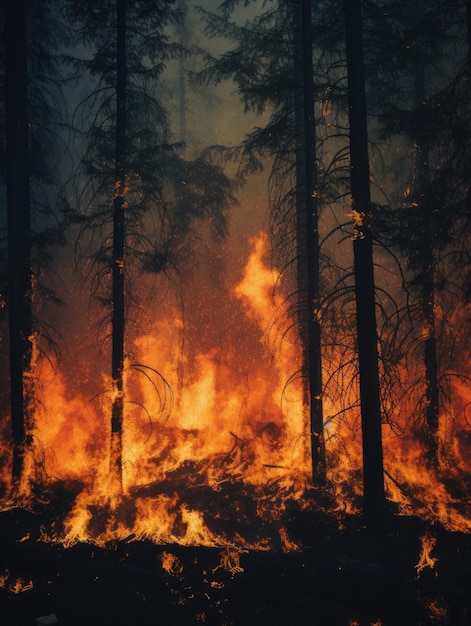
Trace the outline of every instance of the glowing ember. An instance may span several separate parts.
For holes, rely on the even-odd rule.
[[[240,564],[240,555],[248,550],[242,550],[234,546],[229,546],[220,553],[221,558],[219,566],[212,571],[216,571],[221,568],[227,570],[233,575],[244,571]]]
[[[32,590],[34,586],[32,580],[25,580],[20,577],[15,578],[11,576],[9,571],[5,570],[3,574],[0,574],[0,587],[7,589],[10,593],[17,594]]]
[[[287,530],[283,525],[280,529],[280,537],[282,541],[283,547],[283,552],[289,552],[293,551],[300,552],[301,548],[294,542],[290,540]]]
[[[430,617],[433,622],[445,624],[449,623],[448,618],[447,611],[446,607],[440,606],[441,601],[437,599],[424,599],[424,602],[428,608]]]
[[[183,565],[179,559],[174,554],[164,551],[161,556],[162,567],[165,571],[171,575],[175,576],[180,575],[183,571]]]

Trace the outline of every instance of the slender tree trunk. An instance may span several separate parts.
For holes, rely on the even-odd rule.
[[[6,125],[8,232],[8,284],[10,363],[11,422],[13,445],[12,477],[14,486],[20,482],[24,468],[24,457],[32,405],[31,392],[32,342],[32,282],[31,259],[31,219],[29,163],[29,127],[27,81],[26,4],[25,0],[17,0],[5,3],[5,91]]]
[[[439,392],[438,369],[437,346],[435,327],[435,314],[434,310],[435,300],[435,293],[432,276],[426,276],[422,290],[422,310],[426,327],[426,337],[424,343],[424,356],[426,391],[426,414],[427,436],[427,454],[430,462],[433,467],[438,468],[439,464]]]
[[[303,343],[303,373],[307,374],[309,394],[312,470],[313,480],[319,484],[325,483],[326,473],[323,422],[321,337],[320,310],[320,279],[319,256],[317,164],[316,165],[313,66],[312,57],[312,24],[310,0],[299,0],[295,5],[295,33],[294,38],[295,50],[294,55],[296,68],[303,68],[295,71],[302,85],[302,94],[297,97],[295,119],[297,142],[296,156],[298,260],[300,266],[298,270],[299,290],[303,303],[300,308],[300,332]]]
[[[179,118],[180,137],[179,135],[179,140],[184,143],[186,142],[187,120],[187,113],[186,90],[185,77],[184,54],[179,58],[178,81]],[[178,8],[182,13],[182,21],[177,25],[177,29],[178,42],[183,48],[187,48],[188,40],[187,31],[185,23],[187,8],[187,4],[186,0],[179,0]]]
[[[424,351],[425,389],[426,406],[425,411],[427,451],[427,456],[432,466],[438,469],[439,461],[439,391],[437,343],[435,325],[435,302],[436,298],[434,274],[435,262],[433,240],[433,217],[429,191],[430,175],[429,149],[427,136],[432,130],[427,122],[426,113],[422,114],[423,122],[415,139],[416,147],[416,186],[414,194],[421,217],[419,221],[423,228],[425,239],[423,248],[421,252],[421,266],[420,273],[421,279],[420,292],[421,306],[425,327],[423,347]],[[416,71],[415,91],[417,109],[420,113],[425,96],[425,82],[424,69],[419,67]]]
[[[296,247],[297,295],[297,306],[296,310],[298,330],[301,343],[302,361],[303,406],[308,414],[310,410],[309,387],[309,345],[308,339],[309,315],[307,288],[307,273],[308,269],[307,256],[307,229],[305,195],[305,189],[306,155],[304,147],[304,101],[303,78],[303,38],[301,0],[297,0],[293,5],[293,55],[295,79],[294,99],[295,147],[295,185]]]
[[[467,34],[468,57],[468,73],[471,73],[471,0],[466,0],[466,12]]]
[[[468,95],[469,93],[469,86],[471,83],[471,0],[466,0],[465,6],[466,10],[466,16],[467,38],[467,70],[466,74],[468,89]],[[471,187],[468,185],[467,202],[467,206],[471,208]]]
[[[179,141],[185,144],[185,151],[188,155],[186,148],[187,134],[187,101],[185,71],[185,55],[182,54],[179,60],[178,75],[178,97],[179,119]],[[179,0],[178,8],[182,14],[181,20],[176,27],[176,32],[179,44],[185,50],[188,45],[188,34],[186,26],[187,6],[187,0]],[[181,394],[184,386],[185,374],[185,368],[184,359],[180,358],[177,369],[178,390]],[[174,181],[175,194],[178,198],[182,184],[181,178],[177,176]],[[180,334],[180,339],[183,345],[186,330],[182,324],[178,331]]]
[[[111,470],[112,478],[116,479],[116,485],[118,489],[122,490],[122,443],[124,400],[123,378],[124,370],[125,297],[124,292],[125,269],[124,264],[125,238],[125,187],[126,183],[125,162],[126,138],[126,0],[117,0],[117,51],[116,110],[116,173],[115,194],[113,206],[113,247],[112,270],[112,376],[113,390],[111,432]]]
[[[312,468],[314,480],[325,483],[325,457],[323,424],[321,338],[320,309],[320,285],[318,215],[318,190],[315,142],[314,93],[313,76],[311,0],[302,0],[303,63],[304,127],[305,162],[305,195],[307,238],[306,244],[307,250],[308,281],[307,285],[309,322],[309,374]]]
[[[352,204],[355,224],[355,233],[353,242],[357,332],[359,365],[363,458],[363,478],[364,484],[363,509],[365,518],[372,523],[378,521],[386,511],[384,485],[378,357],[378,343],[375,306],[375,291],[371,223],[371,211],[365,85],[363,59],[361,0],[344,0],[348,81],[348,95],[350,138],[350,165]]]

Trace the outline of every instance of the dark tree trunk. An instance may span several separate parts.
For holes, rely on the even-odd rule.
[[[124,399],[123,379],[124,367],[125,298],[124,293],[125,270],[124,265],[125,237],[125,188],[126,182],[125,163],[126,139],[126,0],[117,0],[117,66],[116,89],[116,173],[115,194],[113,206],[113,247],[112,270],[112,373],[113,389],[111,435],[111,468],[112,478],[116,479],[118,488],[122,489],[122,442]]]
[[[425,326],[424,341],[425,397],[426,403],[425,412],[427,456],[432,466],[438,469],[439,461],[439,374],[436,333],[435,326],[435,304],[436,296],[434,275],[435,271],[433,211],[431,204],[429,191],[430,179],[430,171],[428,134],[433,131],[427,121],[426,112],[421,113],[425,96],[425,82],[424,69],[419,67],[417,71],[415,83],[416,108],[423,122],[415,139],[416,147],[416,187],[413,192],[420,215],[419,222],[423,230],[424,239],[420,252],[420,292],[421,308]]]
[[[468,73],[471,72],[471,0],[466,0],[466,11],[467,33],[468,56]]]
[[[363,56],[361,7],[360,0],[344,0],[344,7],[346,26],[346,38],[350,140],[350,165],[352,204],[355,224],[355,233],[353,242],[357,331],[363,454],[363,478],[364,484],[363,509],[365,518],[371,522],[378,521],[384,514],[385,506],[379,376],[378,359],[378,342],[376,321],[370,196],[368,144]]]
[[[295,185],[296,249],[297,295],[297,306],[296,311],[299,337],[301,342],[302,360],[303,406],[309,411],[309,359],[308,338],[309,312],[307,290],[307,231],[305,193],[306,154],[304,147],[304,101],[303,78],[303,41],[301,1],[299,0],[293,3],[293,55],[295,78],[294,103],[295,145]]]
[[[8,285],[10,364],[11,422],[13,445],[13,457],[12,476],[14,484],[18,484],[23,474],[25,449],[29,427],[30,413],[32,409],[31,384],[32,347],[32,283],[31,260],[31,221],[29,167],[29,132],[27,74],[26,9],[25,0],[5,2],[5,89],[8,229]]]
[[[184,143],[186,142],[187,126],[187,106],[186,95],[185,72],[184,55],[182,54],[179,60],[178,79],[179,120],[180,135],[179,140]],[[187,8],[187,4],[186,0],[179,0],[178,8],[182,13],[181,23],[177,25],[178,44],[184,49],[186,49],[188,42],[188,37],[185,22]]]
[[[300,334],[303,345],[303,374],[308,379],[312,467],[313,480],[319,484],[325,483],[326,473],[323,422],[321,336],[320,311],[320,287],[318,215],[317,171],[315,141],[314,92],[312,53],[312,25],[310,0],[299,0],[295,3],[294,28],[294,54],[296,73],[302,89],[297,90],[295,121],[297,138],[296,161],[296,200],[299,292],[301,301],[299,318],[300,322]]]
[[[439,464],[439,391],[438,370],[437,343],[435,329],[435,315],[434,311],[435,295],[433,283],[430,276],[426,276],[422,291],[422,309],[426,327],[426,337],[424,343],[424,358],[426,389],[426,409],[427,447],[427,454],[430,462],[433,467],[438,468]]]

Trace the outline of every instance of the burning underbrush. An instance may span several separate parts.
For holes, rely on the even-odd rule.
[[[312,485],[310,475],[310,426],[301,371],[302,355],[294,324],[286,313],[279,272],[267,266],[268,238],[263,233],[251,241],[251,250],[243,272],[234,283],[208,270],[209,281],[218,276],[218,289],[191,283],[185,287],[186,314],[167,298],[160,302],[159,315],[141,305],[140,322],[129,325],[124,366],[123,419],[120,432],[112,432],[111,418],[116,392],[107,371],[109,348],[106,337],[97,337],[98,322],[81,314],[80,297],[76,301],[76,313],[65,327],[73,343],[61,359],[38,348],[34,354],[35,411],[28,432],[23,481],[12,494],[8,415],[4,419],[1,433],[2,483],[2,510],[20,505],[32,511],[38,502],[51,502],[51,518],[41,530],[42,540],[72,544],[85,541],[101,545],[128,537],[160,543],[217,547],[232,545],[254,549],[296,549],[305,544],[293,537],[288,524],[306,509],[337,520],[361,512],[362,484],[362,450],[358,406],[358,378],[351,347],[342,358],[326,344],[324,357],[325,379],[324,409],[327,479],[324,487]],[[386,407],[383,430],[385,486],[392,511],[403,516],[417,515],[430,523],[439,523],[451,531],[470,532],[471,525],[468,427],[465,408],[469,403],[469,390],[455,382],[455,413],[441,417],[441,456],[438,468],[427,463],[412,414],[419,388]],[[336,342],[349,344],[348,329],[338,323]],[[403,386],[419,376],[409,368],[401,373]]]
[[[209,459],[202,463],[186,463],[161,481],[148,485],[131,488],[124,492],[112,494],[103,489],[99,495],[76,481],[51,482],[46,486],[32,485],[28,500],[16,503],[12,500],[4,507],[5,511],[17,509],[19,505],[31,514],[36,526],[25,533],[28,538],[70,546],[83,542],[103,547],[124,541],[149,541],[158,545],[175,544],[184,546],[231,547],[238,550],[247,549],[261,551],[300,551],[307,544],[309,535],[304,536],[297,524],[304,515],[316,513],[318,525],[323,518],[332,524],[336,518],[331,512],[335,507],[335,501],[328,491],[314,490],[300,480],[298,485],[283,479],[268,479],[265,485],[250,485],[232,478],[210,485],[206,475],[215,473]]]
[[[57,485],[57,501],[37,505],[34,511],[16,508],[0,513],[0,612],[4,626],[31,626],[44,623],[72,626],[88,623],[93,626],[135,624],[189,625],[203,623],[219,626],[257,626],[301,624],[309,620],[322,626],[398,626],[467,625],[470,612],[469,585],[471,581],[471,544],[468,534],[450,533],[438,525],[428,525],[415,517],[392,517],[380,528],[366,529],[360,516],[347,516],[340,520],[313,507],[301,509],[289,502],[277,522],[259,516],[248,496],[227,487],[217,502],[206,494],[186,492],[186,506],[216,506],[236,514],[230,525],[211,519],[209,512],[203,516],[210,532],[219,536],[219,545],[201,545],[203,538],[196,533],[196,544],[181,545],[181,538],[188,535],[193,523],[175,508],[174,542],[157,543],[135,535],[111,539],[101,545],[87,541],[68,542],[52,541],[44,533],[60,531],[64,500]],[[124,506],[116,511],[104,505],[89,508],[89,528],[97,537],[116,522],[118,526],[130,525],[135,512]],[[221,545],[224,532],[235,541]],[[238,536],[237,529],[245,532],[245,537]],[[244,525],[241,508],[248,523]]]
[[[91,340],[90,328],[77,330],[82,320],[74,319],[73,347],[60,362],[52,354],[35,353],[35,412],[29,428],[23,480],[12,488],[8,419],[3,420],[1,435],[0,568],[0,604],[15,612],[6,625],[33,624],[37,616],[57,615],[58,624],[155,624],[210,624],[239,626],[306,623],[306,614],[315,616],[320,625],[402,626],[424,624],[466,625],[471,611],[468,594],[471,577],[471,518],[468,428],[465,418],[443,419],[442,449],[439,467],[430,466],[409,418],[415,398],[405,398],[383,423],[384,476],[390,514],[379,528],[365,527],[362,517],[362,456],[357,383],[351,351],[343,361],[326,347],[325,437],[327,474],[325,484],[313,484],[310,473],[310,434],[299,343],[292,335],[293,323],[279,317],[284,305],[273,286],[281,278],[264,264],[266,237],[255,238],[243,277],[223,297],[195,292],[185,319],[171,306],[159,320],[147,310],[147,327],[129,330],[125,363],[122,429],[113,432],[110,418],[117,391],[106,373],[109,350],[105,340]],[[215,323],[205,319],[205,306],[224,306]],[[459,388],[463,404],[468,404],[467,390]],[[192,337],[191,347],[186,344],[185,331]]]

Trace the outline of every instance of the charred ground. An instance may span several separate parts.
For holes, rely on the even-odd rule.
[[[205,502],[205,519],[212,520],[213,527],[228,530],[231,524],[253,541],[257,537],[266,537],[270,550],[192,546],[182,546],[175,543],[160,545],[133,536],[101,546],[84,541],[69,546],[39,539],[54,528],[60,529],[65,504],[62,498],[36,507],[34,512],[15,507],[0,514],[0,621],[3,626],[34,626],[38,617],[55,614],[58,626],[177,625],[205,624],[235,626],[247,626],[315,624],[319,626],[421,626],[441,624],[468,626],[471,622],[471,538],[469,534],[448,531],[436,524],[431,525],[418,518],[393,515],[377,528],[367,528],[360,516],[335,517],[318,510],[302,510],[292,502],[277,519],[264,520],[255,515],[256,503],[235,495],[224,502],[208,499],[208,492],[196,489],[196,498]],[[427,531],[437,540],[430,554],[435,564],[418,572],[423,536]],[[289,540],[299,546],[298,550],[286,551],[280,540],[280,528],[284,528]],[[236,510],[240,513],[236,523],[233,516]]]

